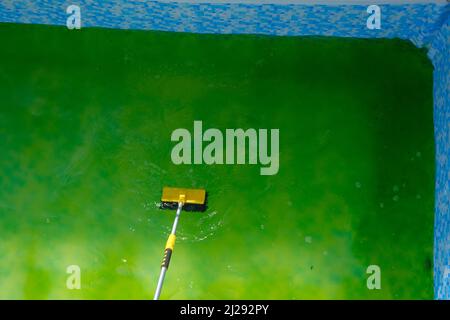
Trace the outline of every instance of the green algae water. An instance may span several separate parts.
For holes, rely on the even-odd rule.
[[[239,35],[209,35],[97,29],[70,31],[63,27],[0,24],[0,299],[152,299],[157,281],[165,242],[175,214],[158,208],[163,185],[207,189],[209,206],[204,213],[182,213],[177,242],[163,289],[161,299],[420,299],[433,297],[432,263],[434,199],[434,155],[432,98],[432,66],[425,53],[405,41]],[[192,129],[194,120],[202,120],[205,128],[278,128],[280,132],[280,171],[274,176],[261,176],[259,165],[173,165],[170,155],[174,144],[169,137],[176,128]],[[81,290],[69,290],[66,285],[68,266],[79,265],[81,272]],[[381,290],[368,290],[366,270],[372,264],[381,269]]]

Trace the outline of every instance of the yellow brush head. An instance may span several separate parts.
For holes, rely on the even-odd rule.
[[[204,205],[206,198],[206,191],[203,189],[174,188],[170,187],[163,187],[163,190],[161,200],[164,203],[177,203],[182,202],[183,204],[187,204]]]

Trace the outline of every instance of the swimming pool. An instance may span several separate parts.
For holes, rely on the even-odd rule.
[[[208,187],[210,207],[204,216],[186,215],[181,220],[181,240],[166,288],[166,298],[433,298],[444,298],[448,298],[448,153],[449,147],[448,66],[448,7],[441,4],[381,5],[383,16],[381,30],[366,29],[367,5],[308,6],[298,3],[272,4],[220,3],[126,2],[115,1],[103,6],[87,1],[81,2],[82,32],[55,26],[0,25],[1,38],[4,44],[2,71],[3,131],[5,156],[1,162],[3,194],[2,199],[2,247],[7,257],[1,262],[4,288],[0,293],[6,298],[146,298],[156,280],[161,246],[173,216],[159,213],[156,207],[162,184],[183,184]],[[272,177],[259,176],[259,168],[248,166],[175,166],[169,162],[171,132],[179,127],[190,129],[199,117],[207,128],[280,128],[280,172]],[[39,2],[13,1],[0,5],[0,21],[12,23],[66,25],[68,1]],[[83,291],[70,291],[64,287],[65,267],[78,261],[83,269]],[[365,288],[366,266],[379,263],[385,275],[381,292]],[[425,53],[404,41],[391,38],[409,39]],[[16,248],[24,248],[24,256],[15,255]],[[128,30],[91,29],[87,27],[103,27]],[[434,234],[434,263],[430,259]],[[28,135],[17,128],[32,128]],[[399,246],[385,252],[392,243]],[[414,106],[412,111],[398,105]],[[379,40],[338,38],[375,38]],[[430,272],[434,264],[434,281]]]

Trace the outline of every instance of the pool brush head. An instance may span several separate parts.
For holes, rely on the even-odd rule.
[[[179,202],[183,202],[183,211],[195,211],[202,212],[206,210],[206,204],[207,194],[205,189],[174,188],[171,187],[164,187],[163,190],[161,200],[161,204],[160,208],[164,209],[168,209],[177,210]]]

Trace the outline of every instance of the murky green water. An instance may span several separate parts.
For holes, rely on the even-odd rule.
[[[150,32],[86,29],[74,32],[58,27],[1,24],[0,29],[0,275],[0,299],[152,298],[159,272],[163,249],[175,213],[157,209],[162,186],[205,187],[210,195],[207,212],[182,214],[176,248],[163,290],[162,299],[270,298],[277,299],[433,298],[432,272],[434,165],[432,110],[432,67],[424,53],[403,41],[181,34]],[[193,120],[202,120],[205,128],[280,128],[280,172],[274,176],[259,176],[259,165],[174,166],[170,159],[170,133],[178,127],[192,130]],[[81,290],[66,289],[66,268],[70,265],[81,266]],[[381,268],[381,290],[368,290],[366,268],[373,263]]]

